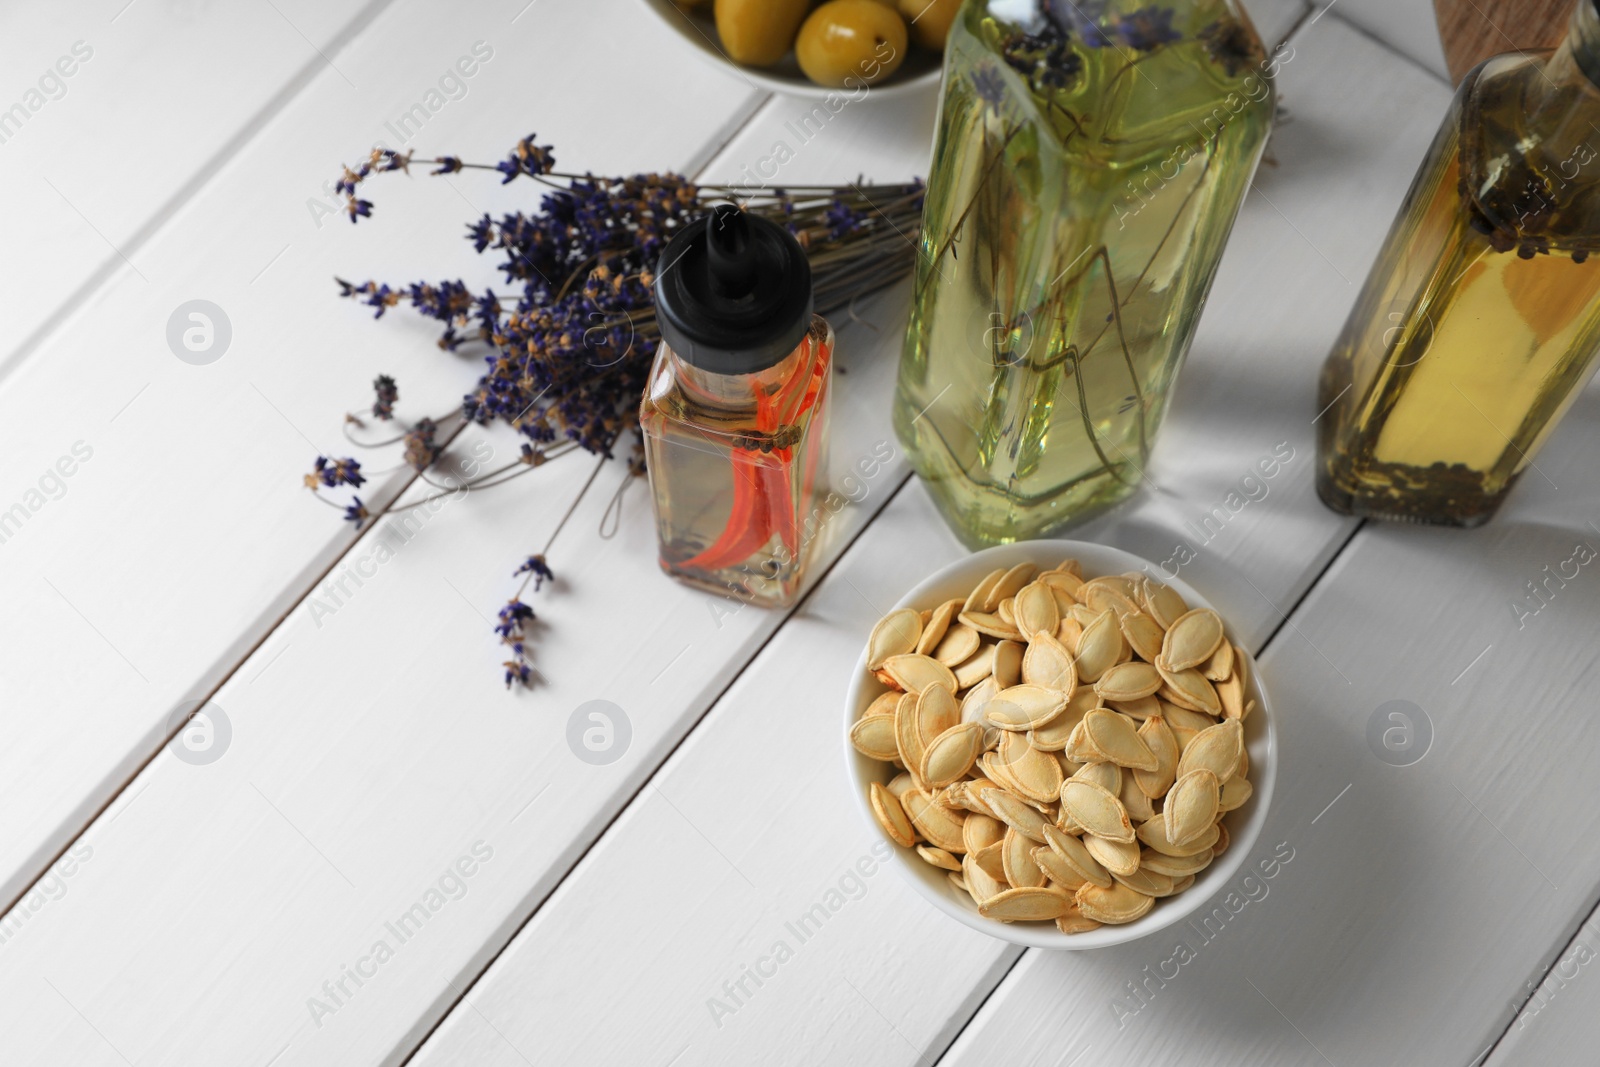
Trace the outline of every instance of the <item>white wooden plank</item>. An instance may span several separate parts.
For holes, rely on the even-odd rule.
[[[1338,5],[1332,13],[1371,34],[1446,82],[1450,82],[1447,66],[1431,0],[1333,0]],[[1315,6],[1333,8],[1333,4],[1322,0]]]
[[[554,1059],[693,1063],[926,1062],[938,1055],[1016,954],[999,942],[974,945],[967,930],[944,921],[901,885],[876,875],[805,943],[785,925],[820,900],[865,850],[859,821],[842,789],[836,705],[870,622],[912,583],[961,553],[919,487],[905,489],[490,969],[419,1054],[417,1064],[510,1066],[536,1053]],[[1285,70],[1286,92],[1304,102],[1276,148],[1281,166],[1262,175],[1263,194],[1248,201],[1224,263],[1154,469],[1155,487],[1125,511],[1080,533],[1160,558],[1208,508],[1283,432],[1296,450],[1265,498],[1234,517],[1181,573],[1218,601],[1250,642],[1259,645],[1281,621],[1264,599],[1291,604],[1351,526],[1321,509],[1310,489],[1311,379],[1352,295],[1339,274],[1361,277],[1409,180],[1420,146],[1373,145],[1325,181],[1319,141],[1346,144],[1382,92],[1421,90],[1421,100],[1383,116],[1424,136],[1432,128],[1426,78],[1345,28],[1329,22],[1310,32]],[[978,1062],[1069,1063],[1091,1043],[1055,1021],[1072,1002],[1106,1010],[1076,986],[1058,986],[1006,1022],[1021,1035],[1047,1030],[1051,1040]],[[1353,103],[1325,88],[1343,82],[1351,66],[1368,71],[1366,96]],[[744,969],[773,969],[779,939],[795,952],[758,988]],[[1277,1045],[1264,1045],[1257,1062],[1270,1062]],[[1137,954],[1145,942],[1107,953]]]
[[[347,40],[383,8],[388,0],[277,0],[273,3],[130,3],[126,0],[103,0],[93,3],[13,4],[0,11],[0,68],[8,72],[0,109],[0,200],[13,206],[6,220],[7,255],[0,262],[7,313],[0,321],[0,374],[9,371],[25,350],[76,312],[97,284],[113,274],[150,272],[140,252],[150,233],[215,173],[289,97],[330,62]]]
[[[0,622],[0,642],[30,651],[0,666],[4,743],[0,748],[0,901],[8,901],[29,882],[166,735],[169,713],[209,692],[351,542],[351,532],[297,483],[319,449],[343,455],[339,414],[368,402],[373,374],[388,370],[402,383],[401,411],[413,416],[453,404],[475,377],[476,355],[444,356],[432,344],[434,331],[400,312],[377,328],[366,310],[337,300],[331,276],[498,281],[490,257],[475,257],[460,233],[473,212],[536,204],[539,192],[527,183],[393,177],[372,192],[378,214],[358,229],[337,218],[318,229],[306,205],[341,161],[357,158],[394,116],[422,95],[479,40],[495,51],[468,82],[470,91],[429,118],[422,147],[495,160],[532,127],[556,147],[563,162],[600,172],[697,165],[755,99],[737,79],[698,64],[674,73],[672,95],[658,93],[658,37],[620,34],[607,42],[617,68],[595,81],[588,52],[570,47],[602,20],[633,17],[628,0],[578,6],[499,2],[456,6],[444,33],[434,12],[402,5],[375,22],[339,56],[359,89],[327,68],[147,244],[137,274],[120,272],[38,353],[0,386],[10,445],[0,457],[0,512],[21,504],[26,520],[9,519],[0,548],[0,595],[11,608]],[[232,320],[233,344],[207,367],[184,364],[166,346],[167,320],[180,303],[199,297],[218,303]],[[90,456],[62,480],[49,471],[78,444]],[[491,634],[472,632],[476,654],[492,653]]]

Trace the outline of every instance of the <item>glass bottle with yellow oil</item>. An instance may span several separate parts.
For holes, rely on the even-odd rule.
[[[1460,526],[1480,525],[1494,513],[1593,371],[1600,351],[1600,263],[1589,259],[1600,247],[1600,15],[1596,0],[1578,0],[1564,43],[1553,52],[1509,54],[1489,59],[1465,77],[1320,379],[1318,490],[1334,510],[1369,517]]]
[[[1137,490],[1228,236],[1274,121],[1276,69],[1238,0],[1182,0],[1156,6],[1144,0],[968,0],[949,31],[939,125],[923,218],[911,316],[899,370],[893,423],[910,459],[950,527],[972,547],[1035,537],[1110,507]]]

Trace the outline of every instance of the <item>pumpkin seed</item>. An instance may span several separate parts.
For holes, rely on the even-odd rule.
[[[961,698],[960,706],[963,721],[982,721],[984,704],[1000,689],[991,674],[974,683]],[[991,652],[999,646],[989,645],[980,655]]]
[[[1216,819],[1220,797],[1220,786],[1216,775],[1210,770],[1202,768],[1193,770],[1178,778],[1165,798],[1163,808],[1167,841],[1179,846],[1188,845],[1206,831]]]
[[[1230,837],[1226,826],[1219,822],[1215,825],[1216,835],[1216,839],[1211,848],[1213,857],[1220,854],[1226,850],[1230,842]]]
[[[1225,640],[1219,643],[1215,652],[1199,669],[1207,679],[1215,683],[1224,681],[1233,676],[1234,646]]]
[[[1164,630],[1144,611],[1134,611],[1120,616],[1119,627],[1125,639],[1132,649],[1143,659],[1152,663],[1161,651],[1164,638]]]
[[[1034,632],[1021,658],[1021,678],[1023,682],[1070,694],[1077,688],[1076,666],[1072,655],[1052,634],[1042,629]]]
[[[1022,630],[1015,617],[1015,598],[1008,598],[1001,601],[994,613],[1004,624],[1020,631]]]
[[[1080,764],[1102,761],[1109,758],[1094,743],[1088,732],[1086,722],[1080,721],[1070,733],[1066,747],[1062,750],[1062,754],[1069,759]]]
[[[1104,754],[1105,758],[1121,766],[1138,770],[1155,771],[1158,765],[1157,758],[1139,735],[1129,719],[1103,708],[1090,711],[1084,716],[1084,729],[1095,749]]]
[[[1214,684],[1222,709],[1222,713],[1225,718],[1242,720],[1245,715],[1244,693],[1241,676],[1236,672],[1230,676]],[[1229,647],[1225,643],[1222,647]]]
[[[1010,780],[1015,783],[1026,798],[1042,803],[1050,803],[1056,800],[1064,778],[1061,766],[1052,754],[1032,747],[1023,734],[1009,733],[1002,740],[996,759],[1003,765]]]
[[[899,758],[916,780],[918,788],[922,786],[920,775],[926,748],[920,733],[917,696],[907,692],[899,703],[895,717],[895,733]]]
[[[954,872],[959,872],[962,868],[961,862],[957,857],[942,849],[928,845],[916,845],[916,853],[927,862],[933,866]]]
[[[1084,842],[1074,836],[1059,831],[1056,827],[1047,825],[1045,831],[1047,845],[1083,882],[1107,888],[1112,885],[1112,876],[1088,850]]]
[[[1188,772],[1202,768],[1210,770],[1217,778],[1219,783],[1225,783],[1235,775],[1243,749],[1243,734],[1241,721],[1230,719],[1201,731],[1184,751],[1175,770],[1180,779]]]
[[[1139,605],[1121,591],[1091,582],[1084,587],[1082,602],[1095,611],[1111,611],[1119,617],[1139,611]]]
[[[1060,611],[1054,596],[1047,586],[1034,582],[1017,593],[1013,611],[1016,623],[1022,632],[1030,635],[1039,631],[1054,633],[1060,621]]]
[[[882,669],[903,691],[920,693],[929,686],[938,685],[949,689],[953,694],[956,688],[955,676],[949,667],[930,657],[911,653],[890,656],[885,662]]]
[[[1213,855],[1209,849],[1188,856],[1180,857],[1169,856],[1146,847],[1141,852],[1140,864],[1142,869],[1167,875],[1175,879],[1197,874],[1212,862]]]
[[[962,873],[949,872],[947,877],[952,885],[962,892],[971,895]]]
[[[1206,663],[1224,640],[1223,624],[1215,612],[1205,608],[1197,608],[1184,613],[1168,627],[1164,639],[1160,661],[1168,671],[1175,673],[1195,668]]]
[[[1014,627],[995,615],[983,612],[963,611],[958,617],[960,623],[976,630],[981,634],[1002,639],[1021,640],[1023,635]]]
[[[1002,689],[985,705],[985,716],[988,722],[1003,729],[1023,731],[1044,725],[1058,716],[1066,708],[1067,698],[1061,692],[1035,685],[1021,684]]]
[[[980,908],[984,902],[1006,889],[1006,884],[1000,879],[988,873],[979,863],[975,855],[969,853],[963,860],[962,876],[969,893]]]
[[[1004,573],[987,595],[984,610],[993,613],[1001,600],[1014,597],[1021,589],[1029,583],[1038,570],[1037,566],[1027,561],[1015,565]]]
[[[1110,708],[1132,718],[1142,721],[1161,714],[1161,706],[1159,701],[1154,695],[1133,700],[1106,700],[1105,705]]]
[[[922,777],[929,786],[938,787],[949,785],[967,774],[980,754],[983,736],[982,725],[975,723],[960,723],[949,727],[941,733],[927,746],[922,765]]]
[[[998,787],[992,786],[980,791],[980,798],[990,809],[1000,821],[1038,843],[1047,843],[1044,833],[1049,823],[1038,810],[1007,791]]]
[[[963,823],[963,842],[967,853],[978,852],[1003,840],[1007,827],[998,820],[983,814],[970,814]]]
[[[979,905],[979,912],[986,917],[1006,921],[1041,921],[1052,920],[1066,915],[1072,910],[1074,897],[1060,888],[1014,888],[1000,892]]]
[[[951,622],[962,606],[962,600],[957,599],[944,602],[926,614],[928,618],[924,621],[921,636],[914,651],[919,654],[931,656],[948,631]]]
[[[1084,915],[1075,905],[1066,914],[1056,919],[1056,925],[1059,931],[1064,934],[1072,934],[1086,932],[1100,928],[1103,924]]]
[[[1140,661],[1132,661],[1109,667],[1095,684],[1096,690],[1104,701],[1131,701],[1143,698],[1152,698],[1161,687],[1163,680],[1162,676],[1151,664]]]
[[[1157,663],[1157,667],[1164,684],[1160,693],[1172,702],[1196,711],[1216,716],[1221,713],[1221,704],[1214,687],[1200,672],[1191,668],[1175,672]]]
[[[1066,780],[1059,791],[1063,809],[1077,823],[1096,836],[1122,841],[1133,841],[1134,829],[1125,809],[1115,795],[1096,783],[1075,778]]]
[[[925,688],[916,699],[916,712],[919,736],[925,752],[933,740],[961,721],[959,705],[952,691],[940,685]]]
[[[915,841],[915,831],[899,800],[879,783],[873,782],[869,788],[870,805],[881,828],[890,839],[903,847],[911,847]]]
[[[1253,793],[1253,787],[1248,779],[1241,774],[1237,774],[1221,786],[1219,800],[1219,812],[1226,812],[1235,810],[1248,801]]]
[[[1098,681],[1102,674],[1119,661],[1125,646],[1115,613],[1108,610],[1100,613],[1085,625],[1077,646],[1076,661],[1078,679],[1088,683]]]
[[[872,671],[881,668],[890,657],[913,652],[917,647],[922,631],[922,623],[919,613],[909,608],[902,608],[889,613],[876,624],[870,634],[867,647],[867,668]]]
[[[953,669],[964,662],[980,649],[981,639],[977,631],[959,623],[948,629],[932,653],[933,658]]]
[[[1118,796],[1128,813],[1131,820],[1137,823],[1145,821],[1155,816],[1152,800],[1138,786],[1136,776],[1142,772],[1135,771],[1123,774],[1121,786]]]
[[[890,793],[898,799],[907,790],[915,786],[914,777],[907,771],[903,771],[890,780],[886,787]]]
[[[1062,646],[1076,657],[1077,652],[1081,638],[1083,628],[1076,618],[1066,615],[1062,619],[1058,626],[1055,636]]]
[[[1129,875],[1138,869],[1138,859],[1140,850],[1136,842],[1124,842],[1103,838],[1087,833],[1083,840],[1084,846],[1095,859],[1111,874]]]
[[[1003,871],[1007,882],[1014,888],[1042,888],[1046,881],[1045,873],[1034,860],[1031,853],[1038,845],[1014,829],[1007,829],[1001,848]]]
[[[1057,853],[1048,846],[1040,845],[1033,848],[1030,854],[1033,861],[1042,871],[1050,882],[1070,891],[1075,890],[1087,881]]]
[[[1213,849],[1218,836],[1216,829],[1217,824],[1213,824],[1196,839],[1184,845],[1179,845],[1171,841],[1166,835],[1166,820],[1160,816],[1138,826],[1137,835],[1140,841],[1151,849],[1164,855],[1180,857],[1190,856]]]
[[[920,835],[933,845],[953,853],[964,852],[961,829],[965,815],[935,803],[928,793],[918,789],[912,789],[899,800],[905,812]]]
[[[1082,578],[1075,573],[1059,569],[1043,572],[1038,577],[1039,581],[1054,589],[1064,592],[1075,602],[1080,602],[1078,595],[1084,584]]]
[[[1139,868],[1127,875],[1114,875],[1116,881],[1144,895],[1157,898],[1171,895],[1174,879],[1167,875]]]
[[[1175,622],[1187,612],[1188,608],[1181,595],[1169,586],[1151,580],[1146,582],[1144,603],[1147,611],[1155,622],[1165,630],[1170,629]]]
[[[1002,639],[995,647],[994,659],[992,673],[997,685],[1002,689],[1017,685],[1021,682],[1021,673],[1024,654],[1024,645],[1016,641]]]
[[[863,717],[878,715],[893,715],[901,694],[899,691],[891,690],[881,694],[873,700],[864,713]]]
[[[980,683],[991,676],[996,644],[984,644],[972,655],[952,669],[956,679],[958,690],[965,690]]]
[[[851,744],[860,752],[870,758],[886,762],[892,760],[898,753],[893,715],[868,715],[857,722],[850,731]]]
[[[1086,713],[1097,706],[1097,696],[1091,687],[1079,687],[1067,702],[1063,711],[1048,723],[1029,732],[1029,742],[1036,748],[1051,752],[1060,752],[1067,746],[1073,731]]]
[[[987,611],[987,599],[990,592],[1005,574],[1005,569],[997,568],[986,575],[973,589],[964,602],[960,612]]]
[[[1076,780],[1091,781],[1114,795],[1120,793],[1122,781],[1122,772],[1117,765],[1108,761],[1097,761],[1086,765],[1070,777]]]
[[[1177,742],[1164,716],[1157,716],[1145,721],[1137,731],[1149,750],[1156,756],[1157,764],[1155,770],[1136,770],[1133,775],[1139,791],[1150,800],[1158,799],[1166,795],[1175,780],[1179,753]]]

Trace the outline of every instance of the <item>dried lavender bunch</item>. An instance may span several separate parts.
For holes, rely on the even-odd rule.
[[[375,308],[374,318],[403,303],[444,325],[438,344],[449,352],[471,343],[484,348],[485,372],[453,411],[416,419],[385,440],[365,441],[350,432],[366,425],[357,415],[346,416],[346,436],[362,447],[402,446],[405,462],[427,480],[451,441],[468,423],[505,422],[525,438],[518,459],[411,504],[370,512],[356,495],[342,505],[324,494],[344,484],[356,489],[367,479],[355,458],[319,457],[305,484],[359,528],[387,512],[417,506],[440,496],[502,483],[580,448],[599,460],[542,551],[528,558],[514,573],[523,583],[500,613],[496,631],[511,653],[504,665],[506,685],[530,685],[534,674],[526,640],[534,614],[521,598],[531,581],[536,589],[555,578],[545,558],[561,528],[625,434],[634,436],[622,489],[645,468],[636,432],[638,403],[659,339],[651,288],[661,251],[678,231],[718,202],[731,201],[788,227],[809,254],[819,311],[825,314],[910,275],[923,201],[923,184],[760,187],[700,184],[671,172],[612,177],[558,172],[552,149],[529,135],[496,165],[468,163],[453,155],[423,159],[378,148],[358,168],[345,168],[337,186],[352,222],[372,215],[373,203],[358,194],[371,176],[429,164],[434,175],[480,170],[499,173],[502,184],[524,178],[545,187],[537,212],[481,216],[465,234],[477,252],[498,252],[507,291],[472,292],[460,279],[402,285],[337,280],[342,296]],[[395,379],[383,374],[374,381],[373,417],[392,421],[400,393]]]

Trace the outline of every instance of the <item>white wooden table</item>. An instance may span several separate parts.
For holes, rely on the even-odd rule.
[[[529,187],[465,178],[385,181],[377,219],[351,228],[324,185],[476,46],[492,53],[411,143],[491,160],[533,129],[571,168],[738,176],[807,108],[697,63],[631,0],[476,0],[448,5],[378,0],[97,0],[0,10],[0,105],[8,106],[64,55],[82,61],[0,146],[4,250],[0,257],[0,509],[27,513],[0,545],[0,1065],[976,1064],[1538,1065],[1595,1061],[1600,732],[1591,721],[1600,579],[1585,571],[1519,613],[1528,585],[1599,537],[1600,395],[1586,393],[1496,522],[1470,534],[1355,523],[1323,510],[1312,491],[1314,378],[1450,96],[1423,0],[1251,3],[1266,39],[1292,34],[1281,85],[1289,113],[1236,227],[1143,496],[1081,532],[1159,560],[1280,442],[1294,458],[1183,570],[1239,627],[1274,689],[1283,743],[1281,783],[1258,852],[1291,857],[1186,964],[1171,966],[1177,932],[1094,953],[1023,952],[945,921],[890,872],[846,879],[873,841],[844,795],[838,704],[866,628],[905,587],[962,552],[897,454],[833,522],[807,598],[792,612],[722,612],[657,573],[644,494],[634,491],[615,539],[594,536],[609,490],[590,494],[555,555],[562,582],[540,605],[546,687],[507,696],[486,618],[510,591],[509,568],[541,543],[589,465],[577,460],[445,508],[328,615],[309,603],[374,545],[308,499],[297,478],[318,451],[338,452],[339,418],[383,371],[400,378],[403,415],[471,384],[476,362],[438,353],[428,328],[401,312],[380,322],[333,298],[331,278],[492,277],[457,235],[467,217],[528,203]],[[934,96],[851,106],[796,154],[784,182],[925,174]],[[894,442],[887,415],[906,294],[870,300],[841,332],[835,470]],[[211,365],[180,363],[165,343],[168,316],[195,298],[224,309],[233,338]],[[568,714],[593,698],[622,708],[632,736],[614,763],[581,763],[565,743]],[[1381,761],[1366,740],[1369,719],[1395,700],[1432,733],[1425,757],[1402,767]],[[199,766],[166,745],[175,716],[208,699],[232,733],[220,759]],[[802,942],[785,925],[817,903],[844,901]],[[782,940],[792,953],[756,981],[750,970]],[[474,430],[470,441],[509,457],[512,437]],[[367,499],[423,491],[393,478]]]

